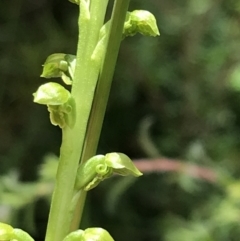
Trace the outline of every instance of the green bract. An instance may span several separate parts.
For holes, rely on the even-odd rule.
[[[89,228],[84,231],[82,230],[78,230],[71,233],[64,238],[63,241],[114,241],[114,240],[111,236],[106,230],[101,228],[96,227],[94,228]]]
[[[122,153],[118,153],[114,152],[115,153],[111,153],[104,155],[98,155],[91,158],[87,161],[79,166],[76,179],[75,186],[75,190],[79,190],[83,188],[86,192],[97,186],[103,180],[110,177],[113,173],[118,174],[124,176],[128,175],[132,175],[137,177],[143,175],[134,165],[129,157]]]
[[[71,96],[70,92],[62,86],[60,84],[52,82],[50,82],[40,86],[37,91],[33,94],[34,98],[34,102],[39,104],[48,105],[61,105],[67,102]]]

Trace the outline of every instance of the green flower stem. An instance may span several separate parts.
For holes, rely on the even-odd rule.
[[[109,35],[107,44],[105,57],[102,65],[97,87],[94,99],[85,140],[85,145],[82,157],[81,162],[85,161],[95,155],[101,131],[103,121],[107,104],[112,81],[112,79],[117,59],[118,53],[122,38],[122,32],[126,15],[128,8],[130,0],[116,0],[115,2],[111,19],[111,23]],[[71,230],[75,230],[79,225],[81,218],[83,210],[85,200],[86,196],[86,192],[82,191],[79,199],[73,220],[71,227]]]
[[[103,24],[108,0],[91,0],[90,18],[86,7],[84,8],[83,4],[86,0],[80,0],[80,7],[81,13],[79,17],[79,39],[77,51],[77,60],[75,74],[72,89],[72,95],[75,100],[76,108],[76,123],[73,128],[65,127],[62,130],[62,143],[60,151],[60,155],[55,187],[52,200],[46,236],[46,241],[61,241],[69,232],[72,218],[70,205],[74,194],[74,187],[78,164],[82,154],[87,126],[93,101],[94,93],[97,82],[97,78],[99,71],[95,62],[91,61],[91,55],[97,43],[100,29]]]

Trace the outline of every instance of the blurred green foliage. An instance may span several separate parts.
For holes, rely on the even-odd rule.
[[[192,179],[189,175],[170,172],[148,174],[138,180],[113,178],[106,181],[97,188],[90,192],[86,208],[84,226],[100,226],[107,229],[116,240],[165,241],[181,240],[208,241],[237,241],[240,234],[240,180],[240,150],[240,57],[239,53],[240,31],[240,2],[236,0],[223,1],[203,0],[199,1],[185,0],[156,0],[142,1],[132,0],[130,10],[143,9],[151,11],[156,17],[161,33],[160,38],[150,38],[139,36],[125,39],[122,44],[98,153],[117,151],[126,153],[133,158],[168,157],[182,159],[185,163],[208,167],[216,171],[218,177],[215,183]],[[51,126],[46,109],[32,103],[32,94],[43,81],[40,77],[43,62],[49,54],[56,52],[75,53],[77,40],[77,26],[76,21],[78,13],[76,6],[67,1],[40,0],[36,1],[24,0],[1,0],[0,5],[0,187],[0,221],[10,222],[33,233],[39,241],[44,235],[49,205],[49,195],[53,182],[56,160],[55,156],[47,156],[45,174],[37,175],[39,167],[47,153],[58,153],[62,134],[58,128]],[[148,118],[152,119],[152,124],[145,124]],[[145,141],[146,134],[152,138]]]

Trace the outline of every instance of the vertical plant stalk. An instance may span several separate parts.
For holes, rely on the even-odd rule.
[[[83,162],[95,155],[101,131],[109,95],[116,63],[119,50],[122,39],[122,32],[126,15],[128,8],[130,0],[116,0],[114,5],[112,14],[111,19],[111,25],[108,38],[104,60],[101,68],[98,83],[96,90],[90,117],[85,141],[83,154],[81,158],[81,162]],[[78,228],[79,224],[81,220],[85,200],[86,196],[86,192],[82,191],[80,195],[78,203],[75,212],[71,227],[72,231]]]
[[[99,36],[99,31],[103,24],[108,0],[91,0],[91,4],[90,15],[86,6],[86,1],[80,1],[80,3],[79,28],[79,38],[77,50],[77,60],[75,74],[72,89],[72,95],[75,100],[76,108],[76,122],[73,128],[65,127],[62,130],[62,144],[60,150],[60,154],[59,163],[54,191],[52,199],[45,241],[62,241],[65,236],[69,233],[72,218],[70,209],[70,205],[74,194],[74,187],[79,161],[82,155],[86,131],[92,105],[99,70],[96,65],[91,59],[91,55],[97,43]]]

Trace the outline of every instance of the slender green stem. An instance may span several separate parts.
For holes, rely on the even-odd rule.
[[[85,141],[85,145],[82,157],[81,162],[85,161],[94,155],[96,151],[101,131],[103,121],[107,104],[112,81],[112,79],[117,59],[119,49],[122,38],[122,32],[127,10],[130,0],[116,0],[115,2],[111,19],[111,25],[108,38],[105,57],[101,69],[97,87],[90,117]],[[76,229],[79,225],[82,216],[83,208],[86,196],[86,192],[81,192],[76,211],[74,217],[72,225],[72,230]]]
[[[66,127],[62,129],[62,143],[60,151],[60,155],[55,187],[52,200],[46,236],[46,241],[61,241],[69,233],[72,217],[71,215],[70,204],[73,198],[74,192],[74,185],[76,177],[78,164],[82,154],[87,126],[95,90],[99,69],[97,69],[96,64],[90,59],[99,37],[99,32],[104,20],[108,0],[91,0],[91,7],[90,18],[86,6],[82,6],[85,0],[81,0],[80,7],[81,13],[79,19],[79,40],[78,44],[76,69],[72,89],[72,95],[75,100],[76,108],[76,122],[73,128]]]
[[[69,215],[68,207],[73,195],[73,191],[75,180],[76,172],[78,164],[76,160],[80,157],[78,149],[78,144],[74,140],[74,132],[67,127],[62,130],[62,146],[61,144],[59,163],[56,179],[55,189],[53,194],[47,230],[46,239],[48,241],[56,240],[55,241],[62,240],[68,232],[69,227],[69,223],[71,219]]]

